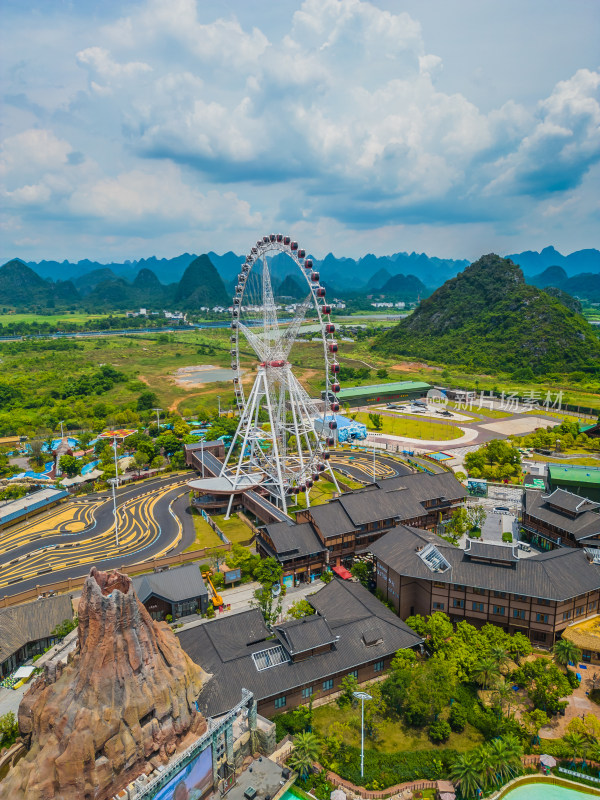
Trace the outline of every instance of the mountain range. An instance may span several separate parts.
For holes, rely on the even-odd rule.
[[[315,267],[330,286],[340,291],[365,288],[379,290],[392,277],[398,274],[413,275],[432,290],[467,267],[469,260],[442,259],[422,253],[398,252],[388,256],[366,255],[358,259],[336,257],[332,252],[320,260],[313,257]],[[112,270],[110,275],[104,273],[105,280],[115,276],[133,282],[140,270],[147,269],[152,271],[160,282],[168,284],[181,278],[186,268],[198,257],[194,254],[184,253],[171,259],[151,257],[139,260],[104,264],[85,259],[76,263],[51,261],[27,262],[41,277],[55,281],[73,280],[76,285],[89,275],[93,275],[90,281],[96,281],[100,270]],[[600,250],[586,249],[563,255],[553,247],[546,247],[541,252],[527,251],[505,256],[521,267],[525,275],[532,278],[550,267],[561,267],[567,279],[572,279],[569,288],[559,287],[572,294],[577,292],[580,275],[600,274]],[[229,251],[220,255],[210,250],[207,254],[228,289],[235,279],[245,256]],[[289,261],[285,255],[272,258],[271,269],[280,281],[291,272]]]
[[[532,374],[580,372],[598,374],[600,370],[600,339],[592,326],[570,307],[571,297],[551,294],[526,282],[522,269],[508,259],[490,254],[479,259],[455,277],[445,282],[408,317],[378,338],[378,346],[387,354],[465,365],[476,370],[514,372],[526,370]]]

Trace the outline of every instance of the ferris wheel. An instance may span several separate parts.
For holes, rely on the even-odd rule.
[[[229,479],[236,491],[260,485],[266,488],[276,503],[286,512],[292,496],[304,492],[309,506],[309,490],[326,469],[337,488],[337,482],[328,462],[330,455],[326,448],[334,445],[335,414],[340,408],[337,397],[340,387],[337,377],[340,367],[337,359],[338,345],[335,339],[335,326],[331,320],[331,306],[325,302],[326,293],[311,259],[288,235],[272,234],[257,241],[246,258],[237,279],[232,305],[231,338],[231,365],[239,422],[221,471],[221,476]],[[294,374],[291,363],[293,350],[302,324],[307,318],[311,323],[311,329],[322,342],[323,356],[316,367],[317,377],[324,379],[323,405],[320,411]],[[258,360],[257,371],[252,387],[246,396],[242,383],[243,371],[240,366],[240,357],[249,347]],[[294,280],[285,279],[280,291],[292,290],[300,297],[286,307],[276,303],[271,275],[275,269],[278,274],[291,273]],[[240,447],[238,455],[234,457],[236,445]],[[232,493],[227,514],[231,512]]]

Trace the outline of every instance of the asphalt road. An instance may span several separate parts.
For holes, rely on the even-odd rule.
[[[187,507],[187,483],[196,473],[186,473],[124,486],[117,491],[117,512],[119,532],[118,547],[116,542],[112,496],[106,494],[78,498],[59,506],[46,514],[33,517],[25,524],[9,528],[0,535],[0,594],[8,595],[68,578],[82,576],[94,565],[101,569],[113,568],[184,549],[194,540],[193,519],[184,511]]]
[[[365,481],[372,481],[374,471],[376,480],[395,477],[409,474],[413,471],[407,466],[395,459],[375,451],[375,467],[372,453],[346,450],[347,451],[332,451],[330,463],[333,468],[346,473],[352,478]]]

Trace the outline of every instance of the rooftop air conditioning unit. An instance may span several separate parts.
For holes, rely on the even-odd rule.
[[[244,792],[244,797],[248,800],[255,800],[257,794],[256,790],[252,787],[248,787]]]

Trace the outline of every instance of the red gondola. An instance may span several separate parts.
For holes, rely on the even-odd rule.
[[[330,409],[334,412],[339,412],[340,408],[340,404],[338,402],[334,402],[330,404]]]
[[[293,240],[290,244],[290,248],[293,252],[294,251],[298,250],[298,243],[294,241]]]
[[[289,236],[285,236],[283,241],[285,245],[290,245],[291,240]]]
[[[320,463],[317,465],[317,469],[319,472],[323,472],[325,469],[325,465]],[[324,453],[323,456],[325,458],[329,456],[329,454],[328,453]]]
[[[268,236],[264,236],[263,239],[263,243],[267,243],[269,242],[269,238]]]
[[[312,282],[317,282],[320,280],[320,276],[319,272],[313,271],[315,272],[312,272],[310,277]]]
[[[335,324],[331,323],[329,323],[325,325],[325,329],[326,333],[334,333],[336,329]]]
[[[274,234],[270,234],[269,238],[271,242],[275,242],[276,240],[276,235]]]
[[[327,438],[326,439],[326,444],[331,447],[335,445],[335,440],[333,437],[329,437]],[[324,454],[324,458],[325,457],[330,454]]]
[[[329,426],[330,430],[336,430],[337,428],[337,423],[334,419],[329,422]]]
[[[332,308],[330,305],[322,305],[321,310],[322,314],[329,315],[331,314]]]
[[[313,484],[313,480],[311,479],[307,479],[306,483],[306,487],[308,488],[312,488]]]
[[[330,388],[332,392],[337,393],[339,392],[341,387],[340,387],[339,383],[333,383]]]
[[[297,254],[299,259],[304,259],[306,254],[306,251],[303,249],[299,249]]]
[[[269,366],[272,367],[282,367],[286,364],[285,360],[275,360],[269,362]]]
[[[340,372],[340,365],[337,363],[333,363],[330,365],[330,369],[332,373],[336,374]]]
[[[283,240],[283,235],[281,234],[277,234],[277,238],[276,236],[277,242],[282,242]]]
[[[322,286],[316,289],[316,296],[320,298],[321,298],[325,297],[326,293],[326,289]]]
[[[328,348],[329,352],[333,353],[337,353],[338,351],[338,346],[336,342],[329,344]]]
[[[312,480],[315,482],[319,480],[320,479],[320,475],[318,473],[314,473],[312,476]]]

